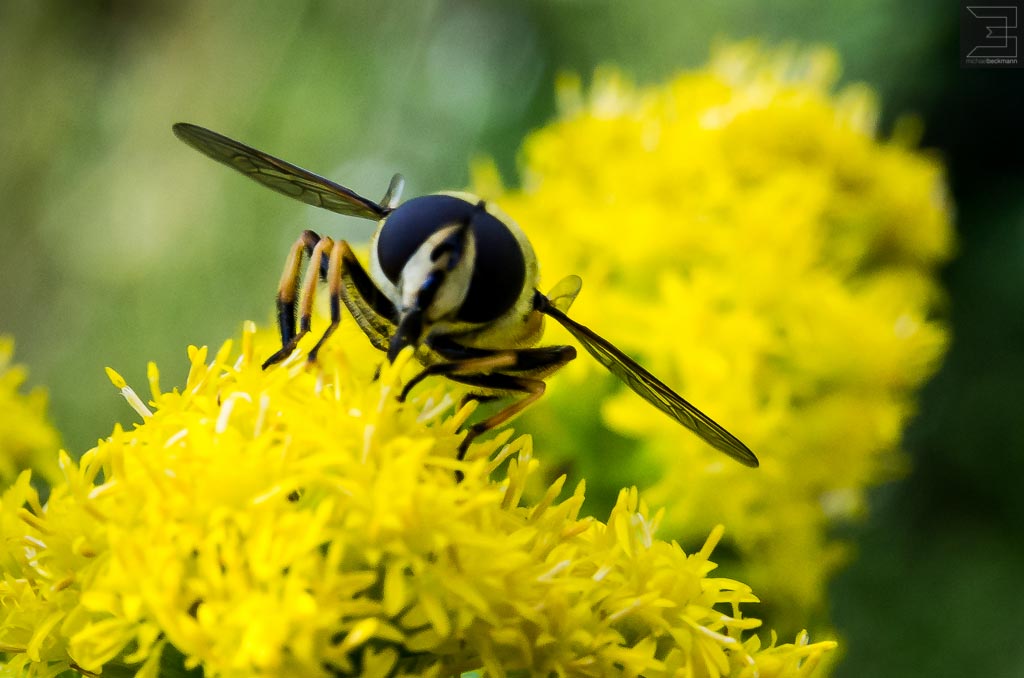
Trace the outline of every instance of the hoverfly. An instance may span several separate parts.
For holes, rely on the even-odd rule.
[[[310,362],[341,321],[341,304],[345,305],[371,343],[393,361],[402,349],[412,345],[424,368],[405,385],[399,397],[403,401],[415,385],[430,375],[440,375],[469,387],[472,398],[480,400],[523,396],[506,408],[469,427],[457,453],[462,460],[473,438],[508,421],[542,396],[546,388],[543,379],[576,357],[573,346],[536,346],[541,337],[544,315],[554,319],[569,331],[593,357],[640,396],[714,447],[747,466],[758,467],[758,459],[744,444],[605,339],[565,315],[583,284],[577,275],[565,278],[546,295],[537,290],[539,267],[529,241],[519,226],[488,202],[465,192],[445,192],[418,197],[399,204],[404,179],[396,173],[380,202],[374,202],[338,184],[210,130],[187,123],[174,124],[174,135],[195,149],[271,189],[305,203],[345,215],[378,222],[370,244],[369,271],[362,266],[347,243],[305,230],[290,250],[277,293],[277,311],[282,347],[264,362],[264,369],[288,357],[311,327],[313,298],[318,279],[326,281],[330,297],[331,322],[308,355]],[[304,254],[309,260],[306,278],[300,278]]]

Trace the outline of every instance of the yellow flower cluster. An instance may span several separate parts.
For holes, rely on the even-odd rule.
[[[648,497],[667,507],[667,531],[690,540],[723,522],[754,586],[801,619],[822,608],[825,582],[843,558],[843,546],[827,536],[830,525],[862,513],[866,488],[894,476],[904,464],[898,453],[902,428],[913,412],[916,390],[935,368],[948,343],[947,329],[933,316],[941,301],[934,270],[950,254],[953,239],[942,165],[910,147],[906,124],[892,141],[877,140],[877,108],[870,91],[857,85],[835,94],[836,60],[832,52],[767,52],[747,44],[722,48],[707,68],[682,74],[661,87],[635,88],[614,71],[598,72],[587,97],[572,77],[561,84],[561,118],[529,136],[522,151],[522,188],[507,191],[487,162],[476,168],[475,189],[498,202],[530,235],[549,285],[570,272],[580,274],[585,284],[572,315],[616,343],[750,446],[763,462],[758,472],[730,462],[610,378],[602,388],[593,378],[600,369],[584,356],[530,427],[544,441],[563,439],[558,429],[569,419],[581,452],[595,457],[582,465],[582,475],[612,487],[638,481],[637,464],[621,451],[639,447],[660,470]],[[557,327],[547,339],[562,343],[568,339]]]
[[[526,436],[509,443],[510,433],[472,447],[466,461],[455,461],[460,426],[473,406],[456,411],[445,381],[439,380],[403,405],[396,400],[409,352],[372,381],[372,369],[382,358],[363,342],[333,339],[313,369],[300,354],[265,372],[258,361],[273,348],[248,326],[237,357],[228,343],[214,356],[194,347],[186,385],[162,392],[155,366],[150,368],[151,401],[148,406],[111,370],[111,378],[145,421],[129,431],[120,427],[75,463],[61,454],[63,477],[42,505],[25,472],[3,495],[0,515],[4,538],[0,584],[0,646],[11,674],[47,678],[70,667],[88,675],[103,671],[150,677],[160,675],[161,655],[183,658],[182,669],[201,668],[205,676],[450,676],[473,670],[488,675],[769,677],[808,676],[834,643],[809,644],[802,633],[794,644],[764,646],[750,631],[761,624],[740,610],[757,598],[739,581],[712,577],[711,552],[722,532],[718,527],[696,553],[653,537],[659,523],[632,489],[623,491],[606,522],[579,516],[584,486],[560,500],[561,479],[534,504],[521,501],[525,482],[537,465]]]
[[[14,343],[10,337],[0,336],[0,483],[5,486],[13,482],[22,469],[31,468],[46,479],[56,478],[57,470],[52,454],[59,444],[59,438],[47,415],[47,394],[39,388],[26,393],[22,391],[27,375],[25,368],[12,363]]]

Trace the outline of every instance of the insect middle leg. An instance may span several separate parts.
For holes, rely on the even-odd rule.
[[[413,388],[426,378],[433,375],[443,375],[450,376],[458,374],[476,375],[489,373],[513,366],[517,360],[514,351],[501,351],[485,355],[446,362],[428,365],[405,384],[398,398],[400,402],[404,402]]]
[[[467,428],[465,437],[459,445],[457,459],[464,459],[470,445],[477,437],[509,421],[520,413],[541,397],[546,389],[546,383],[541,379],[511,375],[502,373],[465,375],[449,375],[450,380],[472,386],[511,393],[521,393],[525,396],[491,416]]]
[[[403,388],[402,397],[406,396],[411,387],[430,374],[443,374],[450,380],[481,389],[480,399],[490,400],[497,396],[525,394],[525,396],[488,418],[469,427],[458,451],[458,459],[463,459],[470,445],[476,437],[509,421],[542,396],[546,387],[542,378],[557,370],[576,357],[576,349],[571,346],[556,346],[495,351],[467,348],[450,343],[432,346],[443,356],[454,358],[448,362],[428,366]],[[473,372],[474,368],[487,370]]]
[[[305,231],[291,248],[279,286],[277,306],[282,347],[264,363],[264,369],[286,358],[294,349],[298,342],[310,329],[317,278],[328,281],[331,323],[309,353],[308,359],[312,363],[325,342],[340,324],[342,303],[347,307],[361,329],[375,347],[385,351],[397,314],[393,305],[376,287],[346,241],[320,237],[312,231]],[[302,256],[304,251],[309,255],[309,264],[304,281],[300,288]],[[296,306],[299,310],[298,325],[296,329]]]
[[[322,267],[321,260],[325,245],[322,239],[311,230],[303,230],[302,234],[289,251],[285,264],[285,269],[281,274],[281,281],[278,285],[278,327],[281,331],[281,349],[266,359],[263,363],[264,370],[274,364],[279,363],[291,354],[302,335],[309,329],[296,331],[296,307],[299,297],[299,282],[301,278],[303,253],[308,252],[314,287],[316,283],[316,270]]]

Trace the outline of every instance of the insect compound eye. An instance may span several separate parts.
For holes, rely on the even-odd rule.
[[[525,260],[519,243],[506,225],[482,207],[457,197],[446,195],[429,195],[412,199],[399,206],[386,219],[377,240],[377,257],[384,275],[397,286],[405,265],[428,238],[440,229],[456,224],[470,222],[476,246],[476,258],[467,295],[457,314],[457,320],[482,324],[497,319],[512,307],[521,293],[526,275]]]

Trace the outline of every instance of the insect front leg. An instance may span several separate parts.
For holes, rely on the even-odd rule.
[[[380,291],[353,252],[347,242],[338,240],[338,267],[336,273],[328,273],[333,297],[338,294],[361,329],[376,349],[386,351],[391,337],[394,333],[398,319],[398,313],[393,303]]]
[[[397,312],[391,302],[378,290],[346,241],[341,240],[332,244],[329,258],[323,261],[321,271],[328,283],[331,323],[309,353],[309,361],[314,362],[322,346],[340,324],[342,303],[347,307],[360,328],[377,349],[386,350],[389,338],[393,334]]]

